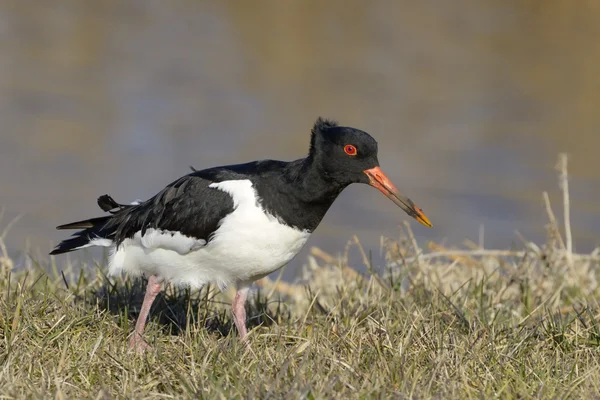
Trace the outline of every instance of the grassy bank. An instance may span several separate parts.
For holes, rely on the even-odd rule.
[[[249,315],[251,349],[242,347],[231,328],[229,309],[231,292],[219,293],[211,288],[195,293],[170,287],[155,303],[146,335],[154,349],[141,356],[128,353],[125,343],[143,296],[143,281],[105,279],[102,266],[88,266],[85,276],[58,264],[55,273],[44,273],[43,268],[14,273],[9,259],[0,259],[0,398],[390,398],[600,398],[600,324],[599,289],[600,249],[588,254],[574,254],[571,249],[566,169],[563,165],[563,221],[558,223],[546,195],[549,220],[546,244],[536,244],[523,240],[520,250],[489,250],[470,242],[458,250],[431,243],[420,247],[406,224],[399,239],[384,241],[388,264],[385,269],[374,271],[356,237],[348,245],[363,254],[365,274],[356,273],[357,266],[314,248],[305,266],[302,283],[292,284],[266,279],[259,283]]]

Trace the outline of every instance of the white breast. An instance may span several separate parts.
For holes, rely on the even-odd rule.
[[[306,242],[311,233],[285,225],[264,210],[258,203],[255,189],[249,180],[234,180],[210,184],[211,188],[224,191],[231,194],[235,210],[224,218],[208,244],[178,233],[148,230],[143,237],[138,233],[131,239],[126,239],[111,258],[110,273],[114,274],[122,270],[135,273],[157,274],[166,280],[199,288],[210,281],[222,287],[232,283],[254,281],[278,269],[288,263],[300,250]]]

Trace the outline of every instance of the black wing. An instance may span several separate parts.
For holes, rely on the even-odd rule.
[[[187,236],[202,239],[208,242],[212,233],[216,231],[221,220],[227,215],[232,212],[234,207],[232,197],[227,193],[208,186],[212,183],[222,181],[225,177],[210,171],[199,171],[185,176],[170,184],[152,198],[138,205],[131,206],[127,205],[116,212],[106,225],[106,229],[115,228],[113,240],[117,246],[125,239],[133,237],[140,230],[142,235],[150,228],[163,230],[178,231]],[[124,205],[114,203],[120,207]]]

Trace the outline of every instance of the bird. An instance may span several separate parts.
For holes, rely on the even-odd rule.
[[[378,142],[366,132],[352,127],[338,125],[336,121],[319,117],[312,127],[308,155],[294,161],[263,160],[198,170],[192,168],[192,172],[174,181],[148,200],[124,204],[118,203],[109,195],[101,195],[96,202],[107,215],[61,225],[57,229],[77,229],[71,237],[60,242],[49,254],[56,255],[93,246],[109,247],[109,275],[121,274],[144,275],[148,278],[144,299],[129,344],[130,349],[142,351],[150,347],[142,336],[151,306],[165,282],[198,289],[211,282],[222,289],[235,284],[236,292],[232,304],[232,318],[242,342],[247,342],[247,335],[245,303],[252,283],[283,267],[298,254],[340,193],[349,185],[355,183],[367,184],[379,190],[410,216],[427,227],[433,226],[421,209],[399,191],[381,169],[378,159]]]

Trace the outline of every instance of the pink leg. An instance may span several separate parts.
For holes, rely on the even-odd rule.
[[[249,287],[242,287],[237,290],[235,297],[232,304],[232,308],[233,320],[238,330],[238,333],[241,341],[245,341],[247,335],[245,302],[247,298]]]
[[[146,291],[140,313],[137,319],[134,331],[129,341],[129,347],[137,351],[142,352],[150,347],[144,340],[142,336],[151,306],[154,300],[161,290],[161,282],[156,275],[151,275],[148,280]]]

